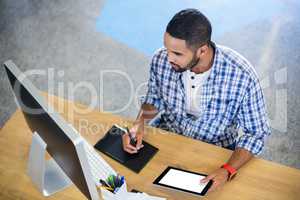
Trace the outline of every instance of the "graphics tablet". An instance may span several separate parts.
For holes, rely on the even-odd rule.
[[[97,142],[94,146],[96,149],[109,156],[119,162],[123,165],[137,173],[139,173],[152,158],[158,151],[158,148],[155,147],[148,143],[144,141],[143,142],[144,147],[137,152],[139,153],[134,154],[130,154],[126,152],[123,150],[122,139],[122,135],[124,131],[123,129],[116,125],[114,125],[106,134],[102,139]]]

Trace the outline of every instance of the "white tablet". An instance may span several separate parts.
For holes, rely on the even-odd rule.
[[[204,196],[212,184],[214,182],[210,181],[208,183],[204,183],[204,184],[200,183],[200,180],[206,177],[208,175],[193,172],[176,168],[172,167],[167,167],[163,172],[153,183],[153,184],[173,189],[193,194],[197,195]]]

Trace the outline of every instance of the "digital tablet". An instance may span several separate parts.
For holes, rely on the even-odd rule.
[[[158,151],[158,148],[157,148],[150,144],[145,141],[143,141],[143,143],[144,147],[137,152],[139,153],[134,154],[130,154],[126,152],[123,150],[122,139],[122,134],[127,130],[125,130],[117,125],[114,125],[105,135],[105,136],[98,141],[94,146],[96,149],[109,156],[119,162],[123,165],[137,173],[139,173],[154,156]]]
[[[206,177],[208,175],[193,172],[176,168],[172,167],[167,167],[163,172],[153,183],[153,184],[176,190],[185,192],[190,193],[196,195],[204,196],[213,183],[214,182],[210,181],[207,183],[203,183],[205,184],[200,183],[200,180]]]

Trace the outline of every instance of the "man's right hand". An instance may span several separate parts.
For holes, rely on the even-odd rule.
[[[131,128],[129,132],[130,132],[131,136],[127,133],[122,136],[123,148],[123,150],[131,154],[137,153],[139,149],[141,149],[143,146],[142,142],[144,131],[143,133],[144,125],[142,124],[136,124]],[[136,145],[131,144],[131,138],[132,138],[136,141]]]

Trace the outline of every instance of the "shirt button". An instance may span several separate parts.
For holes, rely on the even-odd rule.
[[[193,86],[192,84],[192,88],[195,88],[194,84]]]
[[[191,79],[194,79],[196,77],[192,76],[191,75]]]

